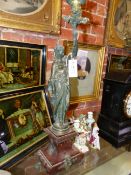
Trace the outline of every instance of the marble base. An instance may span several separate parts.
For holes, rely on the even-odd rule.
[[[59,174],[60,175],[84,175],[88,172],[95,169],[96,168],[110,160],[125,152],[125,147],[117,148],[114,147],[108,142],[102,138],[100,138],[101,147],[100,151],[94,149],[89,151],[82,161],[76,163],[66,170],[63,169],[62,171],[58,173],[54,173],[53,175]],[[34,151],[35,152],[31,154],[24,158],[23,160],[11,167],[9,171],[10,171],[12,175],[46,175],[50,174],[46,172],[46,168],[44,168],[43,164],[40,160],[37,154],[37,151],[43,149],[43,146],[40,146],[42,147]]]
[[[74,140],[74,136],[77,134],[73,131],[72,127],[67,133],[66,131],[65,135],[55,135],[55,133],[50,129],[52,128],[48,128],[44,131],[48,133],[50,141],[48,145],[47,146],[42,148],[38,151],[38,155],[43,165],[46,169],[49,174],[52,175],[62,170],[63,169],[67,169],[71,167],[73,163],[79,162],[83,159],[84,155],[78,149],[73,146]]]

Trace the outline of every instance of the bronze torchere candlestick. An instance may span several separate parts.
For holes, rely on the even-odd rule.
[[[72,54],[71,58],[69,57],[71,56],[65,56],[64,54],[64,50],[63,46],[57,45],[55,49],[54,48],[55,55],[55,59],[53,63],[51,75],[48,85],[48,90],[50,95],[50,99],[52,107],[53,113],[53,117],[54,121],[52,129],[58,134],[62,134],[68,130],[69,128],[68,122],[66,121],[65,116],[69,105],[70,93],[69,83],[68,68],[66,62],[67,64],[68,60],[77,56],[78,48],[78,35],[77,26],[80,24],[86,24],[89,19],[85,17],[82,17],[81,5],[85,3],[85,0],[67,0],[67,2],[70,6],[71,7],[72,15],[70,16],[63,16],[64,20],[70,24],[71,24],[73,31],[73,45]]]
[[[81,16],[82,14],[80,5],[84,3],[86,1],[82,0],[67,0],[67,3],[71,6],[72,14],[71,16],[64,16],[64,20],[71,24],[71,25],[73,29],[73,44],[72,55],[65,56],[64,53],[64,47],[59,45],[58,44],[54,50],[55,56],[55,57],[52,68],[51,76],[48,85],[48,90],[52,107],[53,113],[53,119],[54,121],[53,126],[46,128],[45,131],[48,134],[50,141],[48,145],[40,150],[38,152],[39,157],[49,174],[52,175],[61,170],[69,168],[73,163],[78,162],[83,158],[83,154],[77,149],[73,147],[73,140],[76,135],[76,133],[73,129],[68,123],[65,116],[69,105],[70,95],[69,80],[67,63],[69,59],[75,58],[77,56],[78,46],[78,36],[77,25],[83,23],[87,23],[88,19]]]

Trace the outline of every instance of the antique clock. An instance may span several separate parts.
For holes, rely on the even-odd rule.
[[[124,100],[124,111],[125,115],[129,118],[131,118],[131,91],[130,91]]]
[[[131,140],[131,70],[129,71],[112,71],[106,74],[104,81],[103,91],[103,95],[102,100],[101,109],[98,120],[98,125],[100,129],[100,136],[101,136],[106,140],[116,147],[119,147],[130,142]]]

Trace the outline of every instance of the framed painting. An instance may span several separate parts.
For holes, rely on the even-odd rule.
[[[111,0],[110,2],[108,18],[107,26],[106,41],[109,45],[122,48],[126,46],[126,37],[131,38],[131,32],[130,30],[131,26],[131,22],[130,20],[131,14],[130,10],[131,6],[131,1],[129,0]]]
[[[78,77],[76,78],[70,78],[70,83],[71,101],[69,102],[74,103],[86,101],[94,100],[99,98],[100,88],[102,73],[104,58],[104,53],[105,49],[104,47],[89,45],[88,45],[80,43],[78,45],[77,63],[78,73]],[[71,41],[69,42],[70,41],[66,42],[66,40],[64,44],[65,46],[65,50],[66,54],[69,54],[71,51],[73,44]]]
[[[36,91],[17,95],[13,95],[7,98],[1,98],[0,101],[0,168],[6,168],[11,166],[20,159],[24,156],[28,154],[38,147],[46,142],[47,134],[42,130],[46,127],[50,126],[52,122],[51,121],[50,112],[48,109],[48,104],[46,100],[45,94],[43,90],[38,90],[40,91]]]
[[[4,27],[8,27],[22,30],[26,30],[39,32],[52,33],[58,33],[60,32],[60,28],[61,8],[61,0],[2,0],[0,4],[0,25]]]
[[[45,73],[46,53],[46,46],[32,44],[24,43],[13,42],[7,41],[2,41],[1,39],[0,44],[0,94],[2,94],[8,92],[13,92],[11,91],[26,89],[30,87],[39,86],[43,85],[45,82]]]

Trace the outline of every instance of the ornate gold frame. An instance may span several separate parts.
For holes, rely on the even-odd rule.
[[[106,43],[109,45],[122,48],[124,47],[124,40],[120,39],[115,30],[114,23],[114,18],[116,10],[120,1],[121,0],[110,0],[109,12],[108,16],[107,25],[106,40]]]
[[[43,7],[38,11],[36,13],[32,13],[29,15],[18,15],[10,13],[0,10],[0,25],[4,27],[7,27],[16,29],[33,31],[37,32],[54,33],[60,33],[60,26],[61,8],[61,0],[47,0],[47,2],[44,7]]]
[[[92,63],[91,59],[93,58],[93,61],[96,63],[93,63],[94,67],[91,67],[90,76],[86,79],[88,85],[87,87],[87,91],[88,91],[88,87],[93,88],[92,93],[88,93],[88,92],[83,95],[78,95],[79,93],[79,88],[78,90],[78,94],[75,96],[71,97],[70,103],[73,104],[73,103],[77,103],[86,101],[90,101],[98,99],[100,94],[100,88],[102,75],[103,65],[104,59],[105,47],[92,45],[82,44],[84,43],[79,43],[78,46],[78,51],[79,53],[79,49],[83,51],[87,52],[87,56],[89,59],[91,63]],[[73,42],[71,41],[64,41],[65,50],[65,54],[69,54],[70,53],[73,46]],[[88,84],[90,81],[94,81],[94,84]],[[95,74],[94,72],[95,75],[92,75],[94,70]],[[83,83],[81,80],[81,84]],[[96,56],[97,53],[97,58]],[[94,56],[94,58],[92,57]],[[92,79],[94,80],[91,80]],[[84,84],[83,85],[84,87]]]

